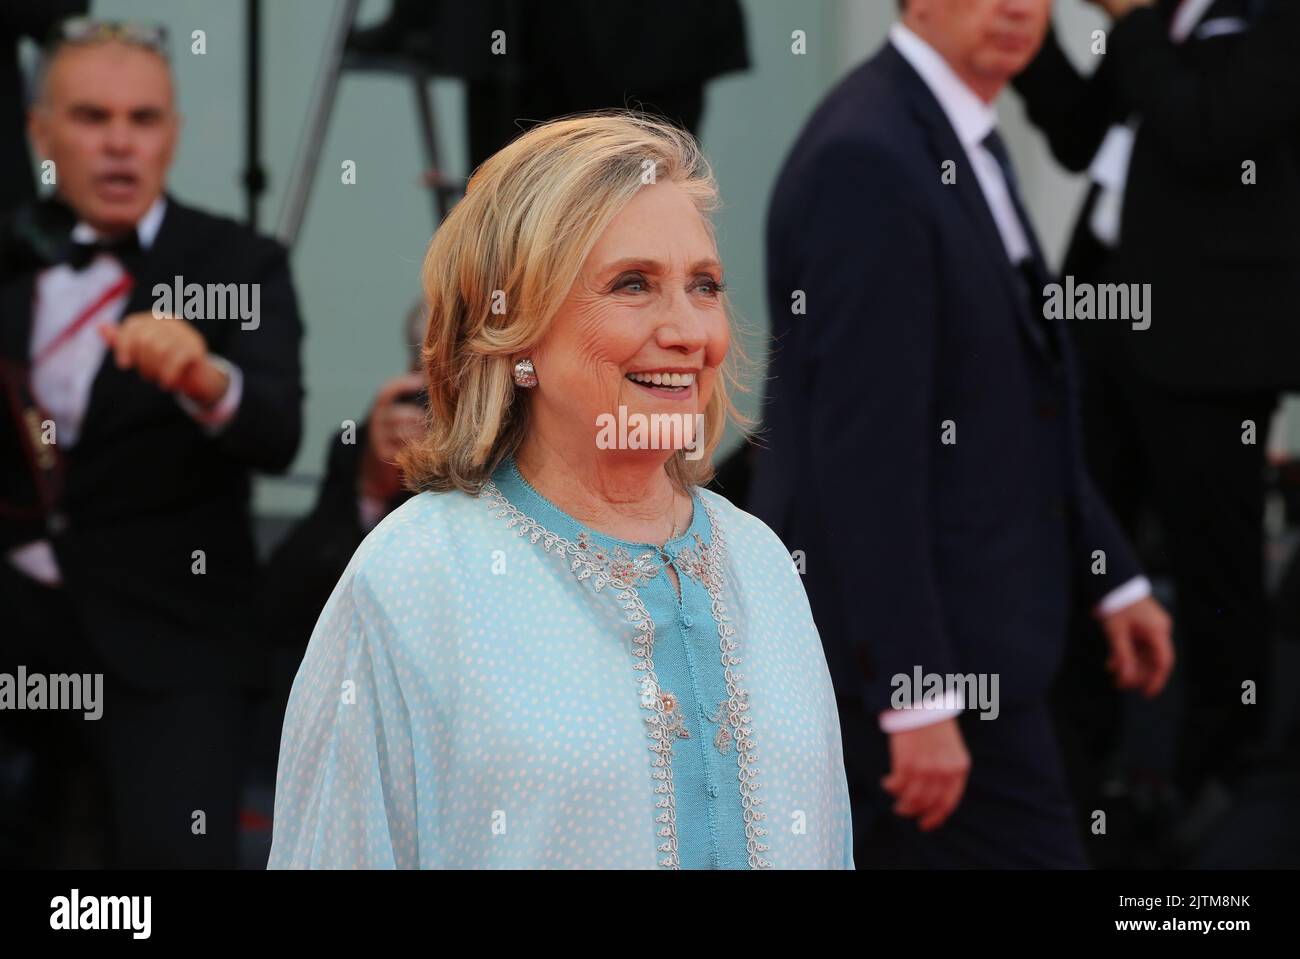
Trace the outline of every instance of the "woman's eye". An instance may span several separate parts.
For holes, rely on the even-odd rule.
[[[621,278],[615,285],[615,290],[629,290],[633,292],[640,292],[644,290],[647,285],[645,278],[639,275],[632,275]]]
[[[710,279],[703,279],[696,284],[696,290],[704,290],[707,295],[716,296],[725,290],[725,286],[721,282]]]

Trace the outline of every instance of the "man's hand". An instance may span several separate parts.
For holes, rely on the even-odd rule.
[[[1093,4],[1100,7],[1114,19],[1118,20],[1136,8],[1154,5],[1155,0],[1088,0]]]
[[[118,326],[104,321],[97,328],[114,354],[117,366],[122,369],[134,368],[141,377],[167,391],[179,391],[202,406],[211,407],[221,398],[229,384],[229,377],[209,360],[206,341],[194,326],[185,320],[173,317],[154,317],[149,311],[127,315]]]
[[[425,422],[425,410],[419,405],[402,401],[404,395],[420,390],[425,386],[423,374],[409,373],[394,378],[385,383],[376,397],[368,423],[368,438],[361,465],[361,493],[387,502],[402,488],[401,474],[394,461],[401,448],[419,434]]]
[[[1162,690],[1173,668],[1174,655],[1171,637],[1172,622],[1165,610],[1152,598],[1148,597],[1105,617],[1101,621],[1111,652],[1106,664],[1108,670],[1114,674],[1116,687],[1123,689],[1141,688],[1146,697],[1154,697]]]
[[[897,799],[893,812],[904,817],[919,817],[919,829],[929,831],[939,827],[957,807],[963,794],[969,773],[971,761],[955,717],[911,730],[889,734],[892,772],[881,780],[883,788]]]

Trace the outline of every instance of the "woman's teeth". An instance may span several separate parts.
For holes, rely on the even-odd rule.
[[[684,389],[693,385],[695,378],[695,373],[627,373],[627,378],[634,382],[645,385],[671,389]]]

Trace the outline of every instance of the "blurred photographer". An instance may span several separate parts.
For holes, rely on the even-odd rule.
[[[331,442],[322,486],[312,511],[292,528],[270,559],[267,578],[268,611],[266,621],[272,646],[283,648],[290,659],[277,668],[276,690],[288,693],[282,672],[296,667],[326,600],[366,533],[412,495],[402,487],[402,476],[394,461],[397,453],[411,435],[419,435],[427,415],[423,375],[419,371],[419,347],[424,335],[425,314],[422,302],[410,309],[404,329],[410,355],[408,372],[394,376],[381,386],[367,415],[357,422],[355,432],[345,429]]]

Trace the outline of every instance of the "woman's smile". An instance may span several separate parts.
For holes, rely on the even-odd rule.
[[[696,383],[697,371],[664,369],[664,370],[628,372],[625,378],[647,393],[659,397],[675,400],[693,400],[697,393]]]

